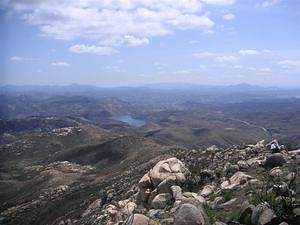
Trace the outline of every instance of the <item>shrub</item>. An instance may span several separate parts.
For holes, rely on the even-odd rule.
[[[277,216],[279,221],[281,222],[285,221],[289,224],[297,224],[296,217],[293,210],[300,207],[299,194],[299,180],[300,168],[298,164],[293,165],[291,170],[294,175],[288,182],[286,177],[278,177],[274,178],[270,177],[265,177],[264,182],[263,188],[258,190],[256,189],[252,189],[253,195],[249,198],[249,202],[254,205],[257,205],[261,203],[267,204],[275,213]],[[288,186],[288,191],[287,195],[278,194],[271,190],[275,186],[282,184],[286,181]],[[292,193],[291,189],[297,191]]]

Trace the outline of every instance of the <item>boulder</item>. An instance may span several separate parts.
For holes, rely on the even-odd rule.
[[[161,220],[160,221],[161,225],[173,225],[174,221],[174,219],[172,218],[166,218]]]
[[[224,197],[220,196],[219,196],[215,198],[210,204],[212,208],[217,208],[217,206],[224,202]]]
[[[216,208],[225,208],[223,209],[230,207],[237,202],[237,198],[234,198],[230,200],[217,206]]]
[[[211,152],[216,152],[220,150],[215,146],[217,145],[213,145],[209,147],[206,149],[206,151]]]
[[[251,223],[248,224],[257,225],[275,225],[279,224],[278,219],[276,215],[273,210],[269,208],[268,204],[264,203],[260,203],[262,204],[258,204],[255,208],[251,207],[252,216],[251,217]],[[242,208],[243,210],[243,206],[246,204],[243,204]],[[246,205],[247,207],[249,206],[247,205]],[[246,222],[245,224],[247,224]]]
[[[111,204],[110,203],[107,207],[106,205],[105,211],[107,215],[107,223],[116,223],[116,222],[121,220],[123,218],[121,218],[122,216],[120,212],[116,206]]]
[[[248,167],[256,168],[264,164],[265,163],[264,159],[261,159],[261,157],[253,157],[255,158],[251,158],[247,160],[246,159],[246,163],[250,166]]]
[[[237,166],[238,165],[240,169],[247,170],[249,167],[248,163],[244,160],[240,160],[237,162]]]
[[[151,185],[151,181],[148,173],[146,173],[140,180],[138,184],[138,187],[141,188],[147,188]]]
[[[165,217],[166,211],[162,209],[150,209],[147,214],[148,217],[152,219],[160,219]]]
[[[205,185],[200,194],[201,196],[206,197],[210,195],[214,192],[215,188],[215,186],[213,185]]]
[[[232,175],[238,171],[239,171],[239,167],[238,165],[234,165],[228,162],[224,165],[223,171],[223,175],[224,173],[226,177],[228,177]]]
[[[181,206],[178,210],[175,215],[174,221],[174,225],[205,225],[205,218],[202,212],[195,206],[187,203],[182,205]]]
[[[158,194],[172,193],[171,186],[179,186],[183,185],[186,180],[186,177],[190,174],[189,170],[185,167],[181,161],[176,158],[168,158],[170,159],[160,161],[147,173],[142,177],[138,184],[139,191],[136,197],[136,201],[139,205],[141,203],[145,206],[151,206],[152,202]],[[157,200],[160,200],[158,199],[155,200],[155,206]],[[180,198],[179,194],[176,198]],[[159,197],[164,196],[163,194]]]
[[[181,187],[176,185],[172,185],[174,186],[171,186],[171,190],[173,199],[176,201],[180,201],[184,198],[183,196]]]
[[[155,187],[156,187],[163,181],[167,178],[171,176],[175,176],[176,178],[177,183],[181,185],[185,182],[186,177],[189,173],[188,169],[187,169],[181,161],[176,158],[168,158],[170,159],[160,161],[150,170],[149,175],[151,180]]]
[[[230,178],[230,182],[233,183],[237,183],[242,184],[246,182],[243,182],[251,179],[253,179],[253,177],[242,172],[237,172]]]
[[[167,193],[161,193],[163,194],[159,194],[155,196],[151,203],[151,207],[155,209],[164,209],[172,199],[172,198],[171,194]]]
[[[243,224],[256,224],[255,219],[253,219],[253,214],[256,210],[256,208],[255,206],[248,203],[249,202],[244,202],[242,205],[239,218],[238,221]]]
[[[186,198],[184,198],[181,203],[184,204],[184,203],[188,203],[193,205],[197,207],[202,205],[207,202],[206,201],[203,197],[200,196],[197,198],[192,197]]]
[[[171,175],[168,177],[160,183],[157,187],[158,192],[161,193],[166,193],[170,192],[170,187],[175,185],[178,184],[177,179],[178,178],[174,175]]]
[[[277,217],[273,210],[269,208],[265,209],[260,215],[258,221],[258,225],[264,225],[271,224],[272,221],[275,221],[276,217]]]
[[[280,166],[282,166],[286,161],[284,157],[281,153],[273,153],[275,154],[271,154],[267,156],[264,166],[268,168],[272,168]]]
[[[255,179],[251,176],[246,174],[247,173],[242,172],[238,171],[240,172],[236,172],[230,179],[225,181],[221,184],[221,188],[224,189],[233,189],[240,185],[247,183],[249,179]]]
[[[160,224],[152,220],[146,216],[141,214],[135,214],[128,217],[129,218],[125,221],[124,225],[158,225]]]
[[[273,177],[279,177],[283,175],[283,173],[281,169],[279,168],[281,167],[273,167],[275,168],[271,169],[269,175]]]
[[[133,213],[137,206],[134,202],[132,202],[129,200],[122,200],[124,201],[119,201],[118,204],[121,209],[122,213],[126,215],[126,216],[130,216],[132,213],[133,215]]]

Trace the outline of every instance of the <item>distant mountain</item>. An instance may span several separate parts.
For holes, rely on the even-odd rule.
[[[10,85],[1,86],[0,94],[27,93],[31,92],[49,94],[86,94],[105,93],[115,91],[119,92],[138,91],[153,91],[153,89],[164,90],[175,90],[196,91],[194,90],[203,91],[239,91],[244,91],[267,90],[296,90],[300,88],[290,88],[268,87],[254,85],[243,83],[232,85],[206,85],[183,83],[155,83],[139,86],[135,86],[103,87],[88,85],[83,85],[75,84],[63,86],[39,85],[26,85],[22,86]]]
[[[300,88],[296,89],[289,89],[274,87],[265,87],[250,85],[245,83],[227,86],[215,86],[179,83],[160,83],[156,84],[152,84],[136,87],[112,87],[108,88],[83,85],[55,86],[2,86],[0,90],[0,115],[5,113],[5,109],[14,110],[13,105],[22,105],[24,111],[28,110],[35,105],[35,101],[52,102],[53,98],[73,98],[72,104],[76,101],[81,101],[81,111],[88,110],[88,114],[96,109],[103,108],[99,102],[99,99],[114,98],[131,104],[135,104],[143,108],[146,112],[150,108],[162,109],[179,108],[186,102],[203,103],[230,103],[256,101],[285,99],[290,98],[300,98]],[[72,107],[68,108],[69,100],[65,99],[67,104],[62,106],[60,99],[59,101],[60,108],[66,107],[66,112],[74,111]],[[113,107],[120,104],[111,103],[108,102],[103,105],[110,105]],[[94,98],[96,105],[91,103],[90,98]],[[111,111],[106,109],[102,112],[110,115],[104,111]],[[5,106],[8,101],[10,106]]]
[[[145,85],[145,87],[164,90],[176,90],[205,91],[215,91],[221,92],[219,91],[230,92],[245,92],[254,91],[273,90],[277,90],[281,88],[275,87],[266,87],[255,85],[251,85],[247,83],[242,83],[234,85],[203,85],[184,83],[155,83],[157,84],[153,84]]]

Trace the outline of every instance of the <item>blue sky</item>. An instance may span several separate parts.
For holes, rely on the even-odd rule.
[[[48,85],[89,84],[100,86],[134,86],[152,83],[171,82],[180,82],[198,84],[225,85],[241,83],[247,83],[266,86],[300,86],[300,1],[295,0],[134,0],[5,0],[0,3],[1,32],[0,41],[1,45],[0,64],[1,68],[0,84],[30,84]]]

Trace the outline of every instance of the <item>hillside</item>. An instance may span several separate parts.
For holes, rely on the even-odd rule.
[[[291,104],[272,100],[233,103],[216,101],[203,103],[194,98],[185,101],[172,96],[166,104],[158,96],[159,92],[142,103],[131,97],[129,102],[114,98],[87,96],[59,96],[45,95],[35,96],[29,92],[25,95],[9,95],[1,96],[5,101],[1,103],[0,140],[0,224],[17,225],[41,225],[117,224],[132,225],[137,218],[142,220],[141,224],[148,224],[150,218],[152,224],[171,225],[176,224],[177,213],[183,204],[191,204],[194,212],[203,211],[204,221],[195,224],[214,224],[217,220],[232,224],[249,224],[258,225],[259,209],[272,208],[277,217],[269,225],[284,221],[290,224],[297,224],[299,180],[292,178],[299,168],[299,156],[291,151],[299,148],[298,134],[299,126],[299,100],[290,99]],[[282,156],[279,156],[280,168],[271,169],[266,166],[266,160],[269,156],[269,142],[276,138],[282,145]],[[277,190],[277,184],[290,189],[278,203],[277,193],[261,197],[257,190],[267,188]],[[247,222],[249,210],[256,211],[254,222]],[[154,169],[163,172],[163,180],[156,176],[152,178]],[[223,186],[227,183],[230,187],[237,179],[240,184],[228,190]],[[246,199],[250,205],[246,207],[246,219],[242,217]],[[246,143],[256,143],[262,139],[267,140],[253,146]],[[262,200],[270,202],[267,206],[261,206]],[[278,104],[284,108],[277,113]]]
[[[299,210],[300,204],[299,181],[300,159],[299,152],[288,152],[285,147],[281,146],[282,154],[270,154],[266,145],[262,141],[254,145],[234,146],[224,149],[220,149],[213,146],[205,150],[195,149],[179,149],[171,148],[149,158],[136,156],[133,163],[128,166],[107,175],[101,175],[95,167],[82,165],[65,161],[58,161],[44,165],[25,167],[24,174],[29,180],[19,187],[22,191],[17,195],[13,195],[10,200],[3,201],[1,217],[4,224],[117,224],[171,224],[211,224],[220,221],[230,224],[278,224],[284,221],[290,224],[298,224],[300,220]],[[18,202],[15,206],[11,205],[13,200]],[[252,221],[253,212],[257,215]]]

